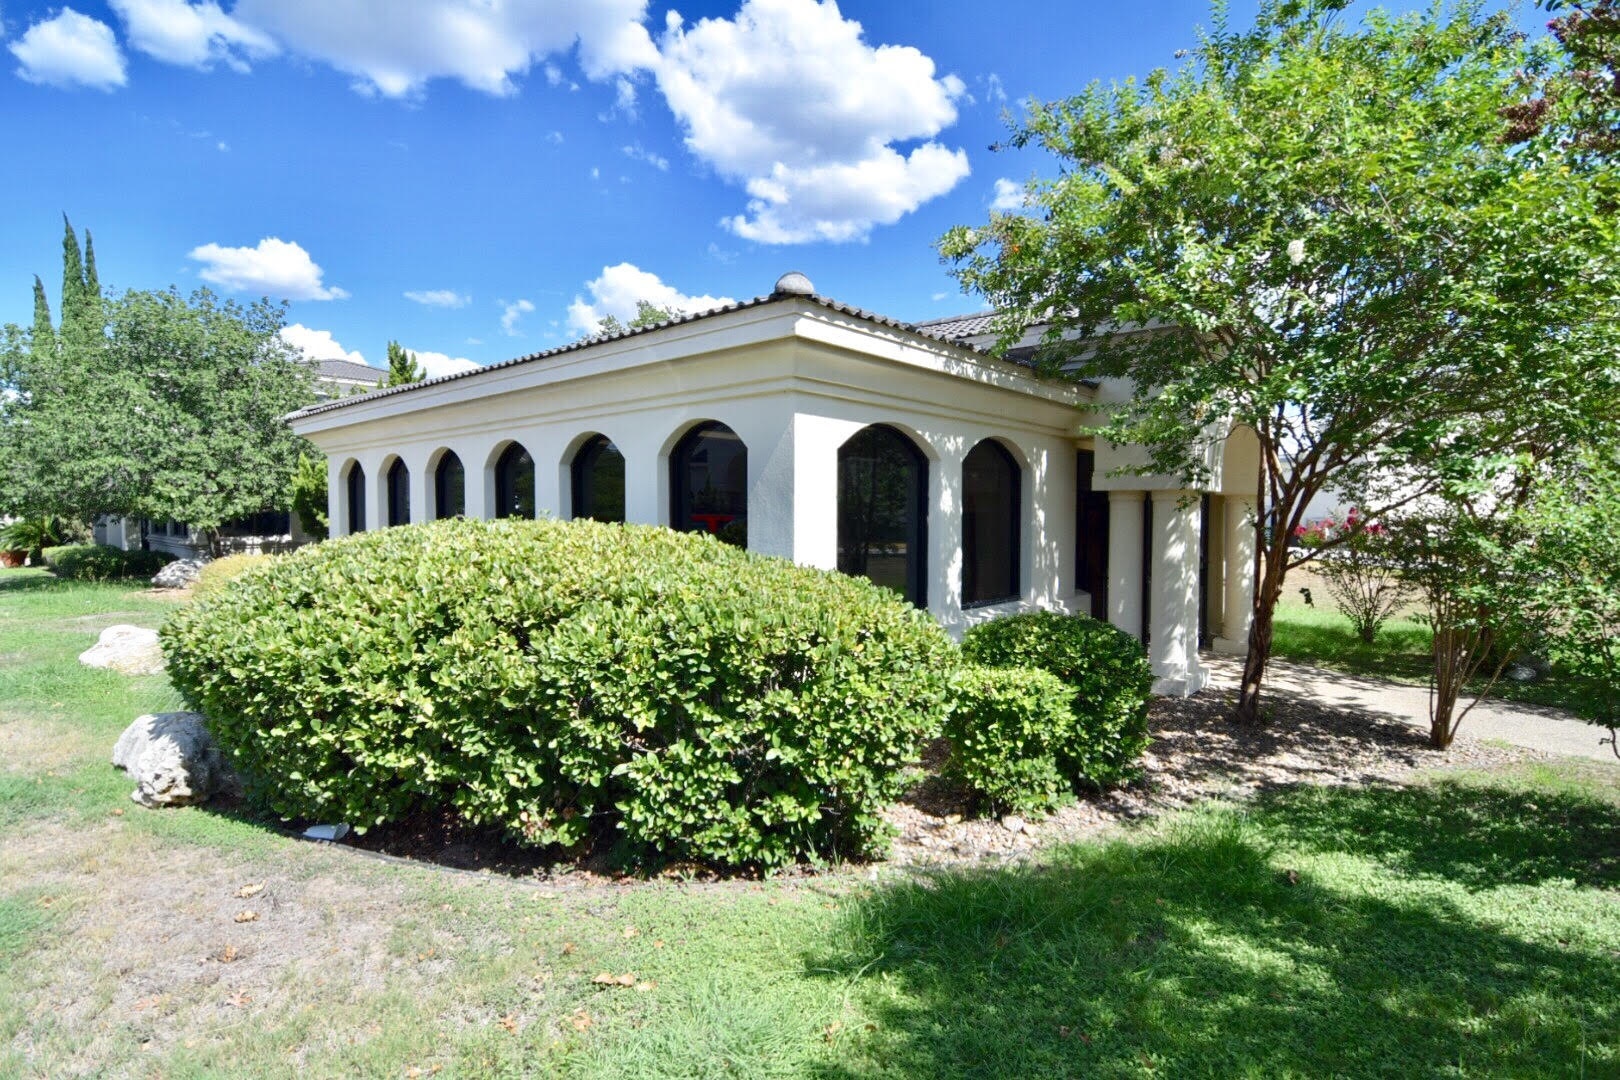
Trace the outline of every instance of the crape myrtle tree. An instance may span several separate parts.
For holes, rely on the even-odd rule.
[[[1147,471],[1179,476],[1190,488],[1209,482],[1208,444],[1239,425],[1255,432],[1260,448],[1253,612],[1236,720],[1256,723],[1277,601],[1288,570],[1332,548],[1291,546],[1312,497],[1329,488],[1351,496],[1368,522],[1467,476],[1527,436],[1525,424],[1585,423],[1592,395],[1613,391],[1613,371],[1591,368],[1592,351],[1564,346],[1615,301],[1620,248],[1600,169],[1569,160],[1552,124],[1529,140],[1504,139],[1503,110],[1523,101],[1525,81],[1557,63],[1555,46],[1519,35],[1509,18],[1469,4],[1399,17],[1372,11],[1358,27],[1342,20],[1343,2],[1268,2],[1250,30],[1232,31],[1221,17],[1179,68],[1030,107],[1011,135],[1012,146],[1041,148],[1058,159],[1058,176],[1029,186],[1026,212],[993,215],[987,225],[954,228],[940,244],[960,281],[996,306],[1004,346],[1045,323],[1040,365],[1051,374],[1128,380],[1129,398],[1099,419],[1101,437],[1143,447]]]

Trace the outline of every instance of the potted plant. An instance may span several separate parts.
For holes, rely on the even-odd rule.
[[[30,558],[37,564],[45,547],[55,546],[65,542],[75,533],[58,519],[46,518],[25,518],[13,522],[0,529],[0,567],[12,568],[21,566]]]

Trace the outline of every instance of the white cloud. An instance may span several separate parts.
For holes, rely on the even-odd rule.
[[[325,286],[322,281],[323,271],[300,245],[272,237],[262,239],[256,247],[227,248],[213,242],[191,250],[189,257],[206,265],[198,274],[203,280],[232,291],[254,292],[280,299],[295,300],[329,300],[346,298],[349,294],[336,286]]]
[[[622,147],[622,153],[634,160],[642,161],[661,171],[668,171],[670,164],[667,158],[654,152],[647,150],[638,143]]]
[[[995,181],[993,201],[991,203],[991,209],[1002,211],[1016,211],[1024,209],[1026,205],[1026,193],[1024,185],[1009,179],[1001,178]]]
[[[527,299],[521,299],[509,304],[501,302],[504,306],[501,322],[503,330],[510,336],[518,336],[517,324],[524,314],[532,313],[535,309],[535,305]]]
[[[742,183],[750,196],[747,211],[724,222],[737,235],[767,243],[863,240],[876,225],[891,223],[952,188],[970,173],[967,155],[929,140],[902,156],[892,143],[931,138],[958,119],[956,103],[966,92],[956,75],[937,77],[934,61],[913,47],[866,44],[860,23],[843,18],[834,0],[746,0],[733,19],[703,19],[689,27],[672,11],[655,75],[669,106],[685,130],[687,148],[727,178]]]
[[[20,62],[17,75],[30,83],[62,87],[78,85],[109,91],[127,84],[126,61],[108,24],[65,7],[53,18],[35,23],[8,49]]]
[[[345,349],[329,331],[312,329],[301,324],[295,323],[281,328],[280,336],[286,343],[303,352],[309,360],[341,359],[361,364],[367,363],[362,353]]]
[[[327,0],[239,0],[231,16],[274,36],[284,47],[354,76],[359,89],[389,97],[413,96],[434,78],[453,78],[476,90],[505,97],[517,90],[513,80],[547,57],[566,53],[578,43],[579,62],[587,77],[601,81],[623,72],[650,67],[657,53],[643,24],[647,0],[396,0],[338,3]]]
[[[452,290],[442,289],[440,290],[406,291],[403,295],[408,299],[424,306],[459,309],[467,305],[471,298]]]
[[[122,20],[131,46],[166,63],[207,69],[219,61],[238,71],[247,72],[250,60],[272,56],[279,51],[273,39],[263,32],[226,14],[214,0],[192,3],[182,0],[110,0],[111,6]]]
[[[735,303],[731,297],[690,296],[663,282],[657,275],[626,262],[604,268],[600,276],[586,283],[591,301],[577,295],[568,310],[569,327],[582,333],[595,333],[601,319],[611,314],[626,323],[636,315],[638,301],[647,301],[661,308],[691,314]]]
[[[452,357],[444,353],[432,351],[410,349],[428,378],[433,378],[479,368],[480,364],[463,357]]]
[[[547,141],[555,145],[561,145],[565,140],[563,133],[558,130],[551,130],[546,136]]]

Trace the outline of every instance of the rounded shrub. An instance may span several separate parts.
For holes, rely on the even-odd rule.
[[[1055,751],[1073,725],[1072,692],[1062,680],[1040,669],[1014,667],[998,668],[969,664],[952,681],[952,703],[944,731],[952,747],[942,772],[984,796],[996,810],[1028,814],[1046,813],[1070,796],[1072,785],[1058,765]]]
[[[1133,778],[1148,741],[1148,705],[1153,677],[1142,645],[1133,637],[1108,624],[1086,616],[1036,612],[1003,617],[972,627],[964,638],[963,653],[969,661],[994,667],[1032,667],[1048,672],[1066,684],[1071,694],[1072,722],[1053,746],[1053,755],[1063,776],[1069,781],[1104,786]]]
[[[588,522],[449,520],[334,539],[258,565],[178,612],[162,630],[171,678],[191,706],[210,716],[214,733],[265,806],[286,817],[377,825],[425,808],[451,808],[466,823],[499,826],[527,845],[615,845],[623,856],[766,868],[817,857],[869,855],[883,830],[880,812],[902,789],[900,774],[941,721],[955,649],[932,619],[867,581],[754,555],[701,536],[657,528]]]
[[[42,557],[47,567],[57,576],[72,580],[102,581],[123,578],[150,577],[176,557],[170,554],[156,551],[134,550],[126,551],[109,545],[91,544],[73,544],[43,548]]]

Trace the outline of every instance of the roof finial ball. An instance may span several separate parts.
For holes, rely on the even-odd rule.
[[[773,295],[780,296],[814,296],[814,288],[809,278],[801,272],[791,271],[779,277],[774,286]]]

